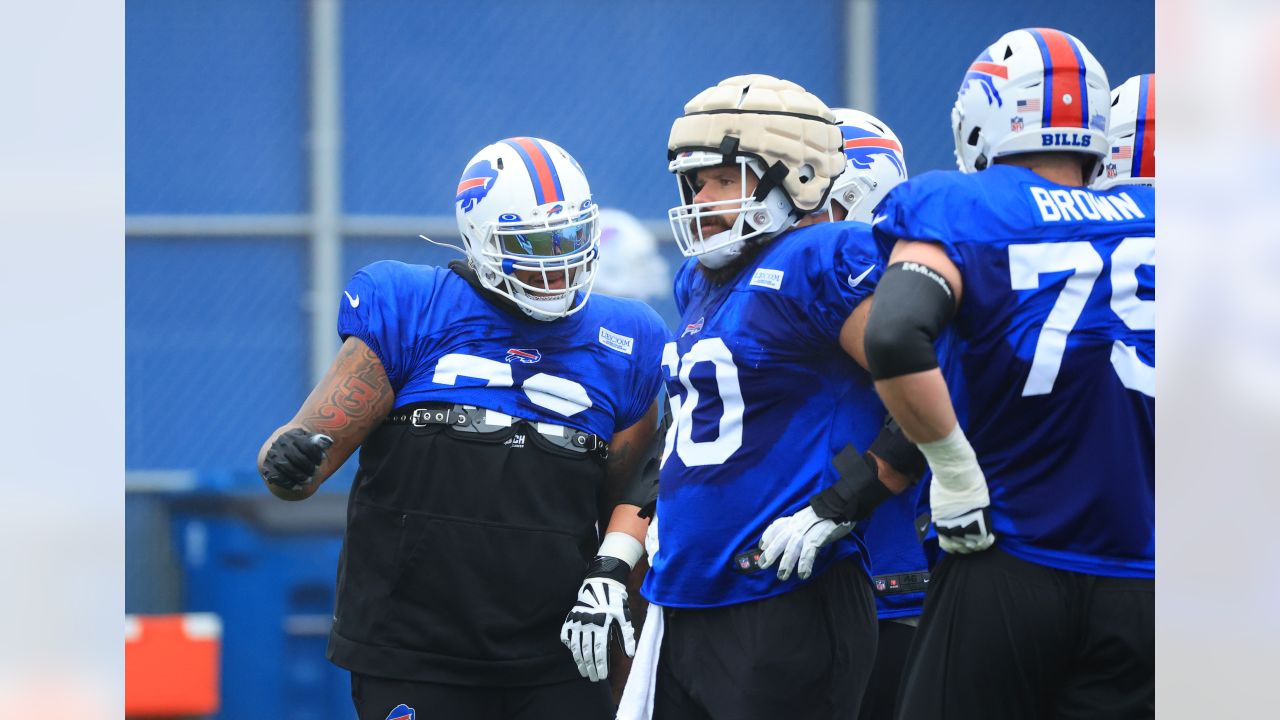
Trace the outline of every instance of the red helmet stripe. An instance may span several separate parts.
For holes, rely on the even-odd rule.
[[[1071,40],[1064,32],[1050,28],[1039,28],[1032,32],[1038,34],[1042,44],[1042,52],[1045,62],[1045,90],[1046,96],[1044,126],[1049,127],[1088,127],[1088,120],[1086,116],[1087,98],[1085,91],[1082,65]],[[1063,101],[1068,95],[1071,99],[1070,103]]]
[[[1155,178],[1155,160],[1154,156],[1155,136],[1155,74],[1148,74],[1145,79],[1146,83],[1146,101],[1141,122],[1144,129],[1143,142],[1140,158],[1142,176]]]
[[[538,185],[539,199],[544,203],[560,201],[565,199],[558,194],[550,159],[542,148],[529,137],[519,137],[512,140],[527,154],[534,182]]]

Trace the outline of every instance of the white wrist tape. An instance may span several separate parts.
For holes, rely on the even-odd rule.
[[[972,447],[958,424],[947,436],[939,440],[917,445],[929,464],[933,477],[930,490],[930,503],[933,516],[945,518],[978,508],[988,506],[990,502],[986,480]]]
[[[617,558],[626,563],[629,568],[634,568],[636,564],[644,552],[644,545],[629,534],[615,531],[607,533],[597,551],[597,555]]]

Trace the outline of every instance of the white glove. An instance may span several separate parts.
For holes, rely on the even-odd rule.
[[[812,508],[806,505],[803,509],[792,515],[780,518],[772,522],[765,531],[760,542],[760,568],[767,568],[780,558],[777,575],[780,580],[787,580],[794,570],[801,580],[810,576],[818,550],[849,534],[855,525],[851,522],[838,523],[833,520],[818,517]]]
[[[656,555],[659,548],[658,525],[658,518],[655,513],[650,520],[644,543],[645,550],[649,558],[650,566],[653,563],[653,559]]]
[[[988,509],[990,499],[985,476],[965,435],[958,425],[949,435],[939,441],[918,444],[933,473],[930,489],[930,505],[932,518],[937,529],[940,547],[946,552],[964,554],[987,550],[996,539],[990,528]]]
[[[627,592],[624,583],[608,577],[596,576],[586,578],[579,591],[576,604],[566,618],[561,631],[562,642],[568,647],[581,674],[594,682],[606,678],[608,674],[608,641],[611,628],[616,624],[620,633],[623,648],[629,658],[634,656],[636,641],[629,610]],[[615,558],[607,558],[617,562],[625,568],[625,564]]]

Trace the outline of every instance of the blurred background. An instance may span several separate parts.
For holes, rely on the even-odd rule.
[[[831,105],[855,107],[880,116],[902,139],[910,173],[954,168],[948,115],[965,68],[984,47],[1010,28],[1050,25],[1079,36],[1102,63],[1113,83],[1155,68],[1155,10],[1150,0],[1080,0],[1073,2],[898,0],[728,0],[411,2],[391,0],[126,0],[124,19],[125,258],[124,319],[125,610],[135,616],[188,613],[187,635],[219,643],[214,697],[183,712],[229,719],[347,720],[352,717],[347,676],[324,659],[345,502],[354,461],[306,503],[284,503],[269,497],[253,469],[260,442],[293,414],[339,346],[334,327],[342,286],[357,268],[381,258],[442,265],[455,256],[416,237],[457,244],[453,205],[457,177],[476,150],[501,138],[526,134],[553,140],[573,154],[586,171],[598,205],[627,212],[638,221],[617,233],[647,234],[661,260],[647,265],[662,278],[630,287],[675,325],[668,277],[681,261],[664,218],[677,197],[664,150],[671,123],[694,94],[730,75],[761,72],[796,81]]]

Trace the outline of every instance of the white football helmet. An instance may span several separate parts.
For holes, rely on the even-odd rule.
[[[548,141],[529,137],[514,137],[486,146],[471,159],[459,182],[456,199],[456,217],[470,263],[483,286],[513,302],[532,318],[547,321],[573,314],[586,305],[595,278],[599,236],[598,215],[585,174],[575,160],[560,147]],[[564,281],[560,288],[546,289]]]
[[[659,253],[657,239],[645,226],[627,212],[612,208],[604,208],[599,211],[600,234],[599,245],[599,261],[594,287],[596,291],[611,295],[643,299],[661,296],[670,292],[672,279],[667,262]]]
[[[1048,28],[1028,28],[1007,33],[981,53],[966,71],[951,118],[958,166],[964,173],[984,170],[998,157],[1030,152],[1074,152],[1091,156],[1095,161],[1086,169],[1086,183],[1096,176],[1106,153],[1106,140],[1110,114],[1110,90],[1104,69],[1082,42],[1065,32]]]
[[[674,122],[669,139],[669,169],[676,177],[682,204],[669,210],[669,220],[681,252],[710,268],[724,267],[742,252],[748,241],[764,242],[792,226],[800,218],[823,207],[834,179],[843,170],[845,161],[841,149],[841,137],[830,110],[818,98],[792,82],[759,74],[731,77],[693,97],[685,106],[685,114]],[[726,200],[694,202],[699,189],[696,179],[698,170],[723,165],[736,167],[740,174],[740,197]],[[730,229],[705,238],[701,221],[723,215]],[[758,180],[752,194],[746,193],[748,171]]]
[[[1108,142],[1109,154],[1104,163],[1104,171],[1095,184],[1095,188],[1104,189],[1123,184],[1155,185],[1155,74],[1143,74],[1129,78],[1112,92],[1111,129]]]
[[[842,108],[832,108],[844,141],[844,152],[847,162],[844,172],[837,177],[831,191],[828,206],[837,203],[845,209],[847,220],[870,223],[873,217],[873,211],[890,189],[908,178],[902,145],[891,129],[874,116],[858,110]]]

